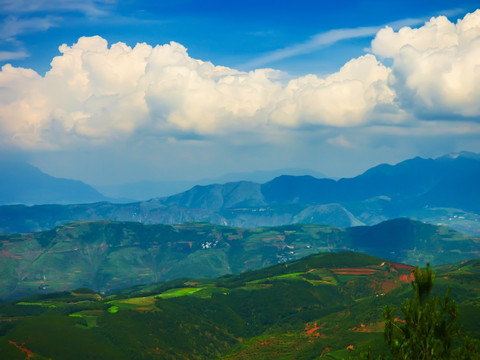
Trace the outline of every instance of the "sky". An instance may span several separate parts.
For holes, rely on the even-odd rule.
[[[480,13],[478,1],[323,1],[179,0],[175,1],[91,0],[0,0],[0,155],[1,159],[29,161],[51,175],[82,180],[93,185],[119,184],[143,180],[195,180],[220,176],[227,173],[288,168],[311,169],[332,177],[354,176],[380,163],[394,163],[417,156],[434,157],[463,150],[480,152]]]

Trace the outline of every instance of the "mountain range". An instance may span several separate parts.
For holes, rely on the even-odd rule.
[[[356,177],[336,180],[315,178],[311,176],[281,176],[262,184],[247,181],[195,186],[189,190],[175,195],[138,202],[122,204],[104,202],[89,204],[17,206],[0,206],[0,232],[26,232],[47,230],[68,222],[90,220],[136,221],[148,224],[162,223],[175,224],[191,221],[202,221],[216,224],[249,228],[261,226],[276,226],[295,223],[321,223],[343,227],[378,224],[383,221],[400,217],[407,217],[435,224],[445,225],[475,237],[480,235],[480,154],[463,152],[432,159],[415,158],[393,165],[381,164]]]
[[[44,232],[0,235],[0,298],[18,297],[38,292],[71,290],[81,286],[105,293],[130,286],[182,278],[212,278],[229,274],[236,274],[274,264],[287,262],[320,252],[349,251],[364,252],[399,262],[422,265],[426,263],[443,264],[477,258],[480,253],[480,239],[469,237],[450,229],[407,219],[400,218],[375,225],[345,228],[314,224],[300,224],[277,227],[247,229],[214,225],[206,223],[193,223],[178,225],[147,225],[130,222],[92,221],[72,223]]]
[[[90,203],[109,200],[94,188],[80,181],[53,177],[43,172],[36,167],[24,162],[4,161],[0,161],[0,204],[59,204],[82,203]]]
[[[214,178],[207,178],[195,181],[142,181],[116,185],[96,185],[95,188],[108,197],[117,199],[128,198],[141,201],[164,196],[168,196],[185,191],[197,185],[221,184],[230,182],[247,181],[260,183],[264,183],[282,175],[291,175],[296,176],[311,175],[320,178],[326,177],[321,173],[308,169],[290,168],[285,169],[267,170],[233,173],[226,174],[222,176]]]

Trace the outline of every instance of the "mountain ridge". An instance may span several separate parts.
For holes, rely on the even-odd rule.
[[[245,181],[222,184],[198,185],[184,192],[166,197],[156,198],[146,201],[122,204],[100,203],[66,205],[62,207],[50,206],[16,207],[0,206],[0,232],[24,232],[46,230],[67,222],[100,219],[118,221],[140,221],[147,224],[162,223],[176,224],[188,221],[204,221],[217,224],[246,227],[275,226],[300,222],[319,222],[337,226],[373,225],[382,221],[399,217],[408,217],[435,224],[446,225],[465,233],[476,236],[480,236],[480,189],[477,185],[480,174],[480,156],[468,152],[431,159],[413,158],[394,165],[381,164],[353,178],[331,179],[319,179],[309,176],[281,176],[263,184]]]
[[[89,203],[108,200],[108,199],[91,186],[77,180],[58,178],[49,175],[34,166],[24,162],[0,161],[0,168],[0,204],[33,204],[72,203]]]
[[[352,251],[361,252],[415,265],[424,263],[441,264],[476,258],[480,255],[480,238],[472,238],[449,229],[403,218],[399,218],[376,225],[344,228],[315,224],[299,224],[248,229],[200,223],[146,225],[136,222],[87,221],[72,223],[39,233],[9,234],[0,235],[0,270],[3,275],[0,281],[0,297],[17,297],[47,289],[51,291],[62,291],[85,286],[98,291],[110,291],[131,285],[191,277],[212,278],[228,274],[235,274],[297,259],[319,252]]]

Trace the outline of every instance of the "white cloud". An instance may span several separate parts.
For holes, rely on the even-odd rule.
[[[381,27],[373,26],[375,27],[366,27],[352,28],[336,29],[314,35],[308,40],[304,42],[295,44],[291,46],[273,51],[258,58],[244,65],[244,66],[249,68],[263,66],[270,63],[292,57],[310,53],[319,49],[330,46],[342,40],[359,38],[373,36]]]
[[[93,16],[106,15],[107,13],[103,8],[116,2],[115,1],[109,0],[29,0],[0,0],[0,11],[11,13],[28,13],[50,11],[74,11],[83,13],[87,15]]]
[[[54,26],[55,26],[59,18],[50,16],[45,18],[39,18],[19,19],[18,17],[8,16],[0,26],[0,40],[9,41],[16,41],[16,36],[26,33],[30,33],[40,31],[45,31]]]
[[[351,148],[354,146],[353,145],[344,135],[340,135],[333,138],[328,139],[327,142],[328,143],[334,146],[344,148]]]
[[[341,41],[374,36],[379,30],[387,25],[376,26],[371,26],[352,28],[343,28],[330,30],[325,32],[316,34],[306,41],[273,51],[257,58],[244,65],[244,67],[253,68],[266,65],[273,62],[313,52],[323,48],[328,47]],[[426,19],[412,18],[406,18],[388,24],[388,26],[394,29],[403,26],[422,24]]]
[[[314,75],[309,75],[292,80],[287,85],[277,105],[272,113],[273,122],[288,126],[295,127],[303,123],[318,125],[341,126],[348,126],[359,125],[365,122],[365,116],[379,104],[393,102],[394,93],[385,85],[389,74],[389,69],[379,63],[373,55],[367,55],[356,59],[352,59],[337,72],[325,78],[319,78]]]
[[[212,135],[240,132],[266,133],[277,127],[297,127],[308,125],[344,126],[362,124],[366,114],[378,104],[392,102],[393,94],[385,83],[390,71],[370,55],[351,60],[339,72],[322,79],[312,75],[295,79],[283,85],[280,72],[269,69],[243,72],[191,58],[182,44],[174,43],[153,47],[146,44],[137,44],[133,49],[120,42],[109,47],[105,39],[97,36],[80,38],[73,46],[62,45],[59,49],[62,54],[53,59],[50,71],[42,77],[32,70],[5,66],[0,73],[0,87],[5,95],[0,102],[0,125],[2,129],[2,141],[25,148],[59,147],[84,142],[101,143],[125,138],[139,132],[168,137],[184,133]]]
[[[272,69],[259,69],[249,72],[243,72],[189,57],[185,47],[175,42],[155,47],[142,43],[132,48],[122,43],[108,45],[106,40],[98,36],[80,38],[76,44],[59,46],[61,54],[52,60],[50,70],[43,77],[32,70],[5,65],[0,72],[0,142],[14,148],[43,149],[116,142],[146,134],[165,139],[198,139],[228,134],[232,142],[238,143],[248,139],[278,141],[293,129],[367,127],[384,131],[404,131],[413,134],[424,134],[409,129],[430,129],[419,118],[429,118],[433,128],[438,124],[449,124],[448,119],[462,120],[462,135],[469,127],[469,117],[480,118],[480,10],[453,24],[443,17],[434,18],[418,29],[405,28],[395,31],[387,27],[379,32],[372,44],[373,53],[350,60],[337,72],[324,77],[309,75],[287,80],[288,76]],[[330,137],[330,144],[348,147],[347,137]],[[375,56],[394,58],[392,68],[384,66]],[[447,125],[437,125],[447,130]]]
[[[412,111],[419,116],[428,118],[449,117],[480,117],[480,9],[453,23],[443,16],[431,19],[425,25],[417,29],[405,27],[396,32],[387,27],[379,32],[372,43],[372,49],[374,53],[382,57],[393,58],[394,62],[389,83],[396,92],[401,106]]]
[[[0,61],[12,60],[25,58],[29,56],[28,52],[24,51],[26,50],[19,49],[15,51],[0,51]]]

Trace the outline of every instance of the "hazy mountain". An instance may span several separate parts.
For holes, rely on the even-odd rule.
[[[234,274],[296,259],[315,253],[351,250],[385,257],[394,261],[400,261],[415,265],[429,262],[433,264],[444,264],[478,257],[480,252],[480,240],[468,237],[449,229],[406,219],[396,219],[371,227],[341,228],[315,224],[301,224],[267,228],[245,229],[198,223],[178,225],[144,225],[139,223],[98,221],[72,223],[46,232],[0,235],[0,286],[0,297],[22,296],[46,287],[51,291],[60,291],[83,287],[106,291],[133,285],[188,277],[211,278],[227,274]]]
[[[414,158],[395,165],[384,164],[377,166],[354,178],[344,178],[337,181],[326,179],[318,179],[308,176],[300,177],[282,176],[262,185],[262,192],[267,203],[323,203],[360,201],[379,196],[385,196],[396,199],[408,205],[412,203],[417,206],[435,206],[456,207],[466,210],[480,211],[480,188],[477,184],[480,178],[480,158],[475,154],[465,152],[452,156],[446,156],[435,159]]]
[[[185,191],[198,184],[191,181],[139,181],[130,183],[115,185],[95,185],[95,188],[107,196],[122,199],[131,199],[131,201],[142,201],[154,198],[168,196]]]
[[[214,178],[203,179],[196,184],[203,185],[221,183],[219,184],[231,182],[246,181],[260,183],[262,184],[282,175],[301,176],[309,175],[314,177],[321,178],[326,176],[320,172],[309,169],[293,168],[286,168],[284,169],[270,170],[232,173],[226,174],[220,177]]]
[[[183,192],[197,185],[223,184],[225,183],[246,181],[250,182],[263,183],[267,182],[281,175],[291,175],[295,176],[306,175],[310,175],[318,177],[324,177],[324,175],[318,172],[307,169],[288,168],[284,169],[233,173],[226,174],[220,177],[203,179],[196,181],[142,181],[116,185],[96,185],[95,187],[107,196],[114,198],[133,199],[138,201],[167,196]]]
[[[60,178],[56,178],[44,173],[36,167],[24,162],[5,162],[0,162],[0,204],[49,204],[58,203],[62,204],[69,203],[88,203],[108,200],[107,198],[90,186],[80,181]]]
[[[416,158],[393,165],[379,165],[356,177],[337,180],[315,178],[311,176],[281,176],[263,184],[245,181],[210,185],[197,185],[186,191],[175,195],[141,202],[124,204],[99,203],[84,205],[68,205],[60,206],[46,205],[29,207],[23,206],[0,206],[0,232],[25,232],[45,230],[70,221],[92,220],[99,219],[119,221],[137,221],[148,224],[163,223],[176,224],[189,221],[204,221],[216,224],[243,227],[274,226],[295,223],[313,223],[318,222],[338,226],[373,225],[386,220],[401,217],[409,217],[435,224],[443,224],[473,236],[480,236],[480,188],[477,184],[480,178],[480,161],[478,155],[470,153],[459,153],[435,159]]]
[[[267,204],[263,199],[263,195],[261,191],[261,185],[257,183],[242,181],[218,185],[220,184],[201,186],[196,186],[185,192],[160,200],[163,205],[202,209],[207,209],[216,211],[225,208],[252,207],[263,206]]]

